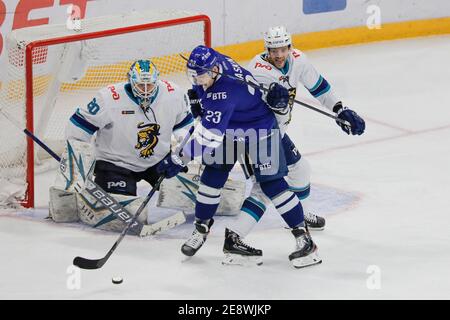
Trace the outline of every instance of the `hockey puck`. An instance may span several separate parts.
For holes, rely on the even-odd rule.
[[[115,284],[121,284],[123,281],[124,280],[120,277],[113,277],[112,279],[112,283]]]

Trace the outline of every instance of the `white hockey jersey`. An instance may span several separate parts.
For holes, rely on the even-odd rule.
[[[266,88],[273,82],[277,82],[289,90],[291,101],[289,105],[289,109],[287,113],[283,115],[275,113],[281,132],[284,135],[291,120],[291,112],[296,94],[296,89],[299,82],[308,89],[312,96],[319,100],[321,104],[331,110],[339,100],[336,98],[330,85],[320,74],[309,61],[306,54],[297,49],[292,49],[287,59],[285,67],[281,70],[272,65],[267,59],[267,53],[259,54],[252,59],[247,68],[253,75],[258,82],[264,84]]]
[[[189,109],[188,99],[182,90],[173,83],[158,79],[157,86],[157,94],[146,113],[144,112],[132,94],[130,85],[126,82],[112,85],[100,90],[88,105],[78,109],[72,116],[66,130],[66,138],[74,139],[89,142],[95,133],[95,148],[96,160],[103,160],[136,172],[143,171],[156,164],[170,152],[172,132],[178,138],[185,135],[194,122]]]

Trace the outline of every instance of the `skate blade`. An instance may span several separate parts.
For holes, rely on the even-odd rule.
[[[318,255],[316,251],[314,251],[309,255],[304,257],[298,258],[291,260],[292,263],[295,268],[302,268],[318,264],[322,263],[322,260]]]
[[[308,226],[308,230],[313,231],[322,231],[326,228],[324,227],[312,227]]]
[[[236,254],[233,254],[227,253],[222,261],[223,266],[224,265],[238,265],[243,266],[258,265],[258,266],[263,264],[263,260],[262,256],[244,256]]]

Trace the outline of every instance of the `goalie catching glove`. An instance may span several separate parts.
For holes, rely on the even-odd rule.
[[[342,102],[338,102],[333,108],[333,110],[337,115],[339,119],[346,121],[350,124],[350,126],[336,121],[336,122],[342,129],[342,130],[348,134],[356,135],[360,135],[364,133],[365,127],[365,122],[357,113],[352,110],[347,108],[342,105]]]

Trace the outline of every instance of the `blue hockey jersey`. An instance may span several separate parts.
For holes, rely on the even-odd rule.
[[[191,149],[189,153],[193,156],[198,156],[198,154],[192,154],[193,150],[193,145],[195,142],[202,146],[201,150],[203,151],[205,147],[214,148],[220,145],[225,134],[230,135],[230,130],[246,131],[252,129],[258,133],[261,129],[266,132],[270,131],[274,126],[276,121],[273,113],[263,99],[261,91],[250,86],[243,82],[233,78],[241,79],[251,83],[258,84],[250,72],[243,68],[229,57],[218,53],[219,72],[223,75],[218,75],[213,85],[205,90],[200,86],[194,86],[193,88],[197,93],[201,100],[202,107],[204,112],[201,121],[194,133],[194,137],[189,145],[184,149]]]

